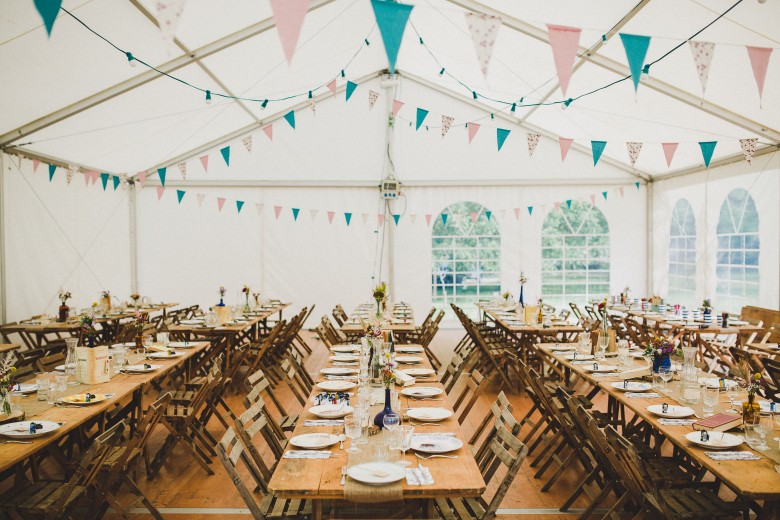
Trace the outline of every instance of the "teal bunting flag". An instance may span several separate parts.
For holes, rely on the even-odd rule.
[[[226,146],[226,147],[220,149],[220,152],[227,166],[229,166],[230,160],[230,146]]]
[[[103,188],[104,191],[106,191],[107,187],[108,180],[109,178],[109,174],[107,173],[101,173],[100,175]]]
[[[390,1],[380,0],[372,0],[371,4],[374,11],[375,16],[382,38],[388,60],[390,73],[394,75],[396,62],[402,39],[409,16],[413,6]]]
[[[510,130],[499,128],[496,129],[497,135],[497,139],[498,151],[500,151],[509,134],[510,134]]]
[[[295,119],[295,114],[293,110],[291,110],[283,116],[290,126],[294,129],[296,128]]]
[[[121,182],[121,180],[118,175],[117,177],[116,175],[112,177],[114,191],[116,191]]]
[[[427,116],[429,112],[429,111],[421,108],[417,108],[416,117],[416,130],[419,130],[423,122]]]
[[[620,33],[620,37],[624,47],[631,73],[632,80],[636,91],[637,90],[651,38],[646,36]]]
[[[594,167],[596,166],[607,144],[607,141],[591,141],[592,150]]]
[[[184,191],[186,190],[177,190],[177,195],[178,203],[181,204],[182,200],[183,199],[186,192]]]
[[[447,223],[448,214],[444,213],[442,213],[441,216],[442,221],[445,226]]]
[[[236,200],[237,213],[240,213],[244,205],[244,201],[238,200]]]
[[[50,183],[52,180],[57,167],[55,166],[57,165],[49,164],[48,167],[49,177]]]
[[[344,214],[346,222],[346,225],[349,226],[351,221],[352,215],[352,213],[350,212],[345,212]]]
[[[608,193],[609,192],[606,191],[602,192],[602,197],[603,195],[604,200],[607,200]]]
[[[291,207],[294,220],[294,221],[298,221],[297,220],[300,210],[299,208],[292,208]]]
[[[571,199],[565,201],[568,209],[571,209],[572,201]]]
[[[528,206],[529,217],[530,216],[532,216],[533,208],[534,210],[533,206]]]
[[[715,146],[716,148],[717,141],[710,141],[706,142],[700,142],[698,143],[701,149],[701,150],[705,165],[705,168],[708,168],[714,152]]]
[[[350,98],[354,92],[357,86],[357,84],[351,81],[347,81],[345,90],[346,92],[346,101],[349,101]]]
[[[637,189],[640,189],[640,182],[638,181],[634,183],[636,184],[635,185]]]
[[[400,223],[399,222],[401,215],[399,214],[393,214],[392,216],[396,226]]]
[[[490,220],[492,215],[492,211],[487,211],[486,209],[485,214],[488,220]]]
[[[62,0],[33,0],[36,8],[43,20],[48,35],[50,36],[62,3]]]
[[[162,186],[164,187],[165,185],[167,168],[165,167],[161,167],[163,168],[158,168],[157,172]]]

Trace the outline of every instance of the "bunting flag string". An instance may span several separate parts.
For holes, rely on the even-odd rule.
[[[474,46],[479,64],[484,77],[487,78],[488,70],[492,55],[494,46],[501,23],[501,18],[483,13],[466,12],[465,17]]]

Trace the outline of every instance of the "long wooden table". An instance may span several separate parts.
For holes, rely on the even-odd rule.
[[[424,461],[435,481],[434,485],[420,486],[410,486],[402,480],[403,500],[425,500],[424,506],[430,513],[433,499],[443,497],[478,497],[485,491],[485,483],[467,443],[467,440],[454,415],[439,423],[443,426],[415,426],[415,433],[433,433],[454,432],[456,437],[463,441],[463,448],[448,454],[458,456],[457,460],[441,458],[434,458]],[[269,483],[269,490],[283,498],[313,500],[315,519],[321,516],[323,500],[344,500],[344,486],[340,485],[342,467],[348,463],[347,452],[341,452],[336,444],[331,450],[339,455],[326,459],[280,459]],[[325,426],[304,426],[304,421],[319,419],[308,411],[315,404],[309,399],[304,411],[301,413],[293,435],[305,433],[343,433],[343,427]],[[442,401],[419,401],[400,395],[400,405],[403,410],[416,407],[439,406],[452,410],[452,406],[446,394],[441,393]],[[423,363],[415,365],[399,365],[399,369],[418,367],[432,368],[422,352],[418,355],[424,359]],[[443,387],[437,380],[430,382],[418,382],[419,386]],[[323,391],[315,386],[311,397]],[[411,449],[407,454],[407,459],[415,459]],[[324,377],[320,374],[315,380],[324,381]],[[296,449],[290,445],[287,449]],[[330,362],[325,366],[332,366]]]
[[[660,419],[647,410],[648,405],[675,402],[671,395],[662,395],[658,398],[628,398],[625,393],[612,387],[610,382],[639,378],[649,373],[649,368],[644,360],[633,360],[633,365],[622,372],[607,376],[596,376],[586,371],[587,365],[574,363],[563,356],[567,353],[551,351],[553,344],[539,345],[539,352],[547,362],[562,367],[566,377],[575,375],[594,388],[588,396],[592,397],[598,393],[605,393],[609,399],[609,410],[622,416],[615,419],[625,419],[623,413],[626,408],[644,422],[650,425],[667,440],[690,456],[698,464],[711,473],[737,494],[746,498],[764,501],[763,508],[757,518],[762,520],[776,518],[780,515],[780,477],[774,467],[780,460],[780,453],[776,441],[768,440],[775,445],[767,458],[765,452],[752,451],[762,458],[758,461],[716,461],[705,455],[706,449],[692,444],[683,437],[694,429],[690,426],[674,426],[661,424]],[[732,408],[725,393],[721,393],[719,404],[715,411]],[[608,364],[617,365],[617,357],[599,361],[600,365]],[[701,415],[701,404],[691,406]],[[742,444],[737,450],[749,450],[748,445]]]
[[[64,406],[48,405],[44,402],[38,401],[35,392],[22,399],[22,408],[26,413],[26,420],[44,420],[64,423],[60,428],[48,435],[30,440],[32,444],[22,444],[12,443],[4,444],[0,450],[0,475],[16,466],[17,478],[23,477],[23,462],[34,455],[44,451],[60,463],[65,463],[64,459],[58,448],[59,441],[86,423],[112,409],[118,404],[134,419],[138,419],[142,410],[142,395],[146,386],[165,377],[173,371],[183,367],[209,347],[209,342],[195,342],[191,348],[181,349],[182,356],[170,359],[158,359],[147,361],[147,363],[163,365],[161,369],[149,373],[137,374],[120,373],[111,378],[110,382],[93,385],[68,385],[66,395],[85,393],[100,394],[114,394],[111,398],[89,406]],[[145,363],[141,354],[139,363]]]
[[[389,319],[384,319],[382,328],[391,330],[395,333],[402,335],[405,333],[415,332],[416,328],[415,324],[414,313],[412,307],[405,304],[397,303],[393,305]],[[362,304],[356,308],[347,320],[341,327],[341,331],[347,334],[364,333],[363,322],[369,322],[375,319],[376,312],[375,307],[369,304]]]

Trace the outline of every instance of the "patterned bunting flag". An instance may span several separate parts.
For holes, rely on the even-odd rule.
[[[119,175],[120,179],[120,180],[123,191],[127,189],[128,183],[128,174],[124,173]]]
[[[272,124],[268,124],[262,128],[263,131],[272,142],[273,139],[273,126]]]
[[[262,203],[255,203],[256,211],[258,216],[261,217],[263,212],[264,206],[264,204]]]
[[[208,154],[207,155],[201,156],[199,159],[205,172],[209,171],[208,170],[209,157]]]
[[[426,214],[424,215],[426,222],[427,226],[429,226],[430,228],[432,216],[431,214]]]
[[[50,183],[52,180],[54,175],[57,168],[57,166],[52,164],[49,164],[48,167],[49,177]]]
[[[717,141],[710,141],[706,142],[699,142],[699,144],[705,165],[705,168],[708,168],[716,146]]]
[[[183,190],[178,190],[178,189],[176,190],[177,194],[178,203],[181,204],[183,198],[186,192]]]
[[[53,27],[61,7],[62,0],[34,0],[34,4],[43,21],[48,36],[50,37]]]
[[[563,163],[573,142],[573,139],[559,137],[559,143],[561,154],[561,159]]]
[[[771,47],[764,47],[746,46],[754,77],[758,88],[760,105],[763,93],[764,84],[769,62],[770,56],[773,50]]]
[[[467,122],[469,143],[470,145],[472,141],[475,136],[481,127],[482,126],[476,123],[470,122],[468,124]]]
[[[335,96],[337,92],[337,83],[336,79],[333,79],[326,85],[333,95]]]
[[[362,220],[364,225],[367,224],[368,219],[370,215],[367,213],[363,213],[361,214]]]
[[[186,180],[187,172],[187,164],[186,162],[182,162],[178,164],[178,166],[180,173],[181,179]]]
[[[158,201],[161,200],[162,197],[165,191],[165,190],[164,186],[158,186],[157,185],[156,190]]]
[[[443,139],[449,130],[454,120],[454,117],[443,115],[441,116],[442,120],[441,135]]]
[[[532,157],[533,154],[541,136],[536,133],[527,133],[527,141],[529,157]]]
[[[581,32],[580,28],[552,25],[547,24],[548,36],[553,55],[560,87],[565,97],[573,70],[573,66],[578,51]]]
[[[291,208],[294,220],[294,221],[298,221],[297,220],[300,210],[299,208]]]
[[[283,116],[290,126],[294,129],[296,128],[295,123],[295,114],[294,110],[291,110]]]
[[[313,209],[311,210],[310,211],[310,216],[312,221],[315,221],[316,218],[319,210]]]
[[[634,168],[637,160],[642,148],[643,143],[639,142],[626,142],[629,157],[632,168]]]
[[[636,93],[642,72],[644,66],[644,62],[651,39],[649,36],[638,35],[623,33],[619,33],[626,54],[633,83],[635,88]]]
[[[185,6],[186,0],[157,0],[155,3],[157,16],[156,16],[160,30],[163,36],[164,41],[169,44],[173,41],[181,15]]]
[[[317,105],[314,99],[308,99],[307,101],[308,105],[312,112],[316,115],[316,111]]]
[[[252,152],[253,139],[252,135],[248,135],[242,139],[242,142],[248,152]]]
[[[350,101],[349,100],[357,87],[357,84],[351,81],[347,81],[346,86],[345,93],[346,91],[346,101]]]
[[[679,143],[673,142],[663,143],[662,142],[662,146],[668,167],[670,167],[672,161],[675,153]]]
[[[427,116],[429,112],[429,111],[418,107],[416,113],[416,130],[419,130],[420,127]]]
[[[223,208],[225,201],[226,203],[226,198],[220,197],[218,197],[216,198],[218,209],[221,212]]]
[[[68,185],[70,185],[72,181],[73,177],[77,170],[77,167],[73,165],[69,165],[67,169],[66,170],[66,181]]]
[[[605,141],[595,141],[591,140],[592,152],[593,156],[594,168],[596,166],[606,146],[607,142]]]
[[[498,128],[496,129],[497,133],[497,141],[498,151],[500,151],[504,144],[507,138],[510,133],[510,130],[506,129]]]
[[[382,38],[389,64],[389,70],[391,74],[395,74],[395,65],[405,29],[409,16],[413,6],[394,2],[390,2],[382,0],[372,0],[371,3]]]
[[[757,138],[749,138],[745,139],[741,139],[739,140],[742,151],[748,164],[752,164],[752,160],[755,155],[757,140]]]
[[[244,201],[238,200],[236,200],[236,203],[237,213],[241,214],[240,213],[243,207],[244,203]]]
[[[417,214],[410,214],[409,218],[412,225],[413,224],[416,222]]]
[[[230,164],[230,155],[231,147],[227,146],[220,149],[220,152],[227,166],[231,165]]]
[[[372,90],[369,90],[368,94],[369,110],[372,110],[379,96],[379,93]]]
[[[309,8],[309,0],[269,0],[276,24],[276,27],[287,62],[291,64],[303,23]]]
[[[714,54],[715,44],[711,42],[699,41],[689,41],[689,45],[700,81],[702,89],[702,97],[704,96],[711,64]]]
[[[488,70],[492,55],[494,46],[501,23],[501,18],[482,13],[466,12],[465,14],[467,23],[473,42],[480,67],[484,76],[487,77]]]
[[[197,202],[199,207],[202,207],[204,201],[206,196],[202,193],[198,193],[196,194]]]
[[[400,110],[404,105],[404,103],[398,100],[394,99],[393,102],[392,113],[393,117],[397,117],[397,115]]]
[[[274,208],[275,218],[278,220],[282,210],[283,209],[282,206],[276,206],[275,204]]]

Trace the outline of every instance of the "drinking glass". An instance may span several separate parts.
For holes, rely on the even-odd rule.
[[[390,412],[383,417],[383,424],[384,428],[390,431],[394,431],[399,427],[400,423],[400,416],[394,412]]]
[[[622,366],[630,366],[632,363],[629,354],[629,346],[628,341],[624,340],[620,340],[617,347],[619,364]]]
[[[360,421],[354,415],[345,417],[344,421],[345,427],[345,433],[348,438],[350,438],[350,447],[345,451],[352,453],[359,451],[359,450],[355,445],[355,439],[361,436],[362,430],[362,426]]]
[[[361,433],[359,437],[354,441],[356,445],[364,445],[368,443],[368,438],[367,429],[369,425],[369,415],[367,407],[366,409],[357,409],[353,411],[353,416],[360,425],[361,429]]]
[[[160,343],[165,347],[167,348],[170,342],[169,335],[169,333],[165,332],[159,332],[158,331],[157,336],[158,343]]]
[[[402,452],[402,456],[399,464],[403,466],[410,466],[411,462],[405,460],[406,451],[411,447],[411,443],[414,433],[414,427],[410,425],[406,425],[402,426],[398,432],[396,432],[400,434],[400,439],[399,447]]]
[[[579,337],[578,350],[581,354],[587,355],[591,353],[591,342],[589,333],[581,333]]]
[[[712,414],[714,411],[714,407],[718,404],[719,400],[719,390],[717,387],[711,388],[707,387],[707,385],[702,385],[702,395],[703,411],[707,414]]]
[[[40,401],[48,401],[49,385],[49,377],[47,372],[40,372],[36,374],[36,383],[38,387],[37,392],[37,399]]]
[[[142,342],[144,350],[144,354],[146,354],[147,349],[152,346],[152,336],[150,335],[144,335],[143,338],[143,342]]]
[[[56,403],[58,399],[62,397],[62,393],[59,389],[58,384],[55,373],[47,373],[48,387],[49,388],[47,396],[47,400],[48,404],[52,405]]]
[[[780,410],[777,410],[773,412],[774,431],[778,432],[778,437],[774,437],[773,440],[780,442]]]
[[[754,417],[753,427],[760,438],[760,446],[756,449],[760,451],[766,451],[770,449],[766,442],[766,437],[772,430],[772,418],[770,413],[762,412],[759,414],[755,414]]]
[[[400,396],[398,391],[393,389],[390,393],[391,393],[391,409],[394,410],[400,411]]]
[[[739,385],[737,384],[727,385],[727,394],[729,401],[731,405],[737,405],[741,403],[738,398],[739,394]]]
[[[744,426],[745,434],[745,440],[751,448],[756,450],[760,450],[761,442],[760,435],[752,423],[746,422]]]
[[[672,377],[672,373],[670,367],[660,367],[658,372],[660,376],[664,383],[663,388],[668,390],[668,384]]]

